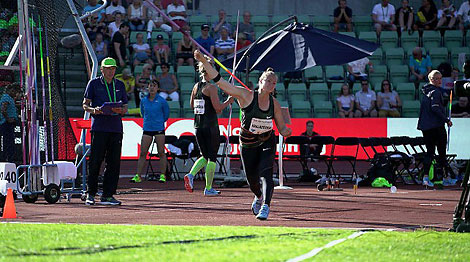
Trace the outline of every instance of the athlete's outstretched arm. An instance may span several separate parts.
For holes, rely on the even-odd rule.
[[[285,124],[281,109],[279,102],[275,98],[273,99],[274,105],[274,119],[279,132],[282,136],[287,137],[291,136],[292,132],[292,130],[288,127]]]
[[[219,96],[218,97],[217,87],[213,85],[210,85],[208,88],[210,95],[211,102],[217,114],[220,114],[222,111],[224,109],[230,104],[233,102],[234,98],[230,96],[222,103],[220,103]]]

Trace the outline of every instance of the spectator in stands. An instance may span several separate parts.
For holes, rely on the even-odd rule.
[[[111,43],[111,53],[110,51],[111,57],[112,57],[118,61],[118,71],[122,71],[123,67],[125,67],[127,59],[127,50],[129,43],[129,25],[126,23],[121,23],[119,31],[115,32]]]
[[[238,35],[238,41],[236,46],[236,50],[234,51],[237,51],[243,48],[248,46],[252,43],[251,41],[246,39],[247,34],[242,32],[241,31]]]
[[[255,39],[254,27],[253,24],[250,22],[251,18],[251,14],[249,11],[245,11],[243,14],[243,19],[242,23],[239,24],[239,32],[245,33],[247,37],[247,40],[251,41],[252,43]]]
[[[146,18],[147,12],[147,8],[142,4],[142,0],[133,0],[132,4],[128,6],[127,15],[129,20],[129,24],[131,31],[143,31],[145,27]]]
[[[390,82],[389,80],[383,80],[381,84],[381,92],[378,92],[377,97],[377,105],[379,109],[379,117],[400,117],[400,113],[399,113],[398,109],[402,104],[401,100],[397,92],[391,89]]]
[[[218,58],[221,61],[227,58],[228,56],[234,52],[235,44],[235,43],[234,39],[230,38],[228,30],[224,27],[223,27],[219,30],[220,32],[220,37],[217,41],[216,39],[215,47],[217,52]]]
[[[196,47],[187,35],[183,35],[183,37],[178,43],[176,52],[177,64],[179,66],[181,66],[186,63],[188,65],[193,66],[194,64],[193,52],[196,50]],[[185,32],[190,35],[191,33],[189,30]]]
[[[341,118],[346,118],[346,117],[350,118],[354,117],[354,111],[353,113],[355,99],[353,94],[350,94],[350,89],[348,85],[347,84],[343,84],[340,91],[339,95],[336,99],[336,102],[338,110],[338,116]]]
[[[97,4],[98,1],[96,0],[88,0],[88,5],[86,5],[83,9],[83,14],[85,14],[90,12],[102,6],[101,4]],[[105,18],[105,11],[104,9],[97,13],[98,18],[98,22],[103,22]]]
[[[159,92],[160,90],[159,95],[165,99],[168,99],[168,97],[173,101],[179,101],[179,97],[178,90],[179,89],[177,80],[174,74],[170,74],[169,71],[169,65],[165,63],[164,62],[161,66],[162,73],[157,77],[157,79],[160,85]]]
[[[114,15],[114,21],[112,22],[108,25],[108,34],[110,38],[111,40],[116,32],[119,31],[120,26],[123,22],[122,17],[126,15],[119,13],[121,12],[116,12],[112,15]]]
[[[347,30],[348,32],[352,32],[352,9],[347,6],[347,1],[345,0],[339,0],[338,3],[338,7],[334,9],[334,32],[338,32],[340,30]]]
[[[466,60],[464,64],[463,65],[463,71],[464,75],[463,80],[467,80],[470,81],[470,60]]]
[[[210,52],[211,55],[214,55],[215,47],[215,40],[209,35],[210,27],[208,24],[204,24],[202,25],[201,26],[201,36],[195,39],[197,43],[203,47],[206,51]]]
[[[15,99],[19,99],[19,95],[21,95],[21,88],[19,84],[15,83],[9,85],[5,88],[5,92],[0,98],[0,137],[2,141],[0,143],[1,144],[0,151],[0,162],[13,162],[17,159],[14,159],[15,153],[15,147],[14,130],[18,116],[17,109],[15,105]]]
[[[369,65],[369,72],[373,72],[373,65],[371,61],[366,57],[350,62],[347,67],[348,73],[348,80],[351,88],[352,86],[356,80],[368,80],[368,75],[366,71],[366,66]]]
[[[466,34],[467,29],[470,29],[470,0],[467,1],[462,3],[458,11],[459,25],[460,30],[463,32],[463,35],[467,35]]]
[[[457,17],[457,13],[456,9],[450,0],[442,0],[442,4],[440,9],[439,9],[437,14],[438,22],[436,28],[435,27],[436,30],[446,25],[448,29],[454,29],[456,24]]]
[[[407,30],[409,35],[410,34],[411,34],[413,29],[414,23],[414,12],[413,7],[409,5],[409,0],[402,0],[401,2],[401,6],[396,12],[395,19],[395,23],[399,28],[401,32]]]
[[[372,13],[372,17],[376,31],[377,35],[379,36],[382,30],[387,30],[396,31],[397,29],[394,23],[395,15],[395,9],[393,5],[389,3],[389,0],[382,0],[382,2],[377,4],[373,7]]]
[[[99,32],[96,36],[95,40],[92,45],[98,60],[98,62],[101,62],[104,58],[108,56],[108,53],[107,46],[103,40],[103,35],[100,33]]]
[[[163,19],[163,18],[160,13],[153,8],[148,8],[147,18],[149,19],[147,26],[147,39],[151,39],[151,34],[153,30],[153,27],[159,28],[168,33],[172,31],[172,28],[168,25],[167,25]],[[153,2],[155,6],[162,10],[161,0],[154,0]]]
[[[156,36],[157,42],[153,48],[154,54],[157,62],[160,66],[163,63],[168,63],[169,60],[170,50],[169,46],[164,43],[164,39],[163,35],[159,34]]]
[[[232,34],[231,24],[230,23],[226,21],[226,13],[224,9],[220,9],[218,12],[219,20],[213,23],[212,26],[212,32],[214,39],[219,39],[221,36],[220,32],[224,27],[227,31],[229,36],[230,35]]]
[[[453,117],[462,118],[466,118],[470,117],[470,111],[469,102],[469,98],[467,97],[459,97],[458,102],[457,104],[453,105],[452,104],[451,115]]]
[[[172,0],[162,0],[161,2],[163,9],[167,9],[168,5],[169,5],[174,1]],[[181,0],[178,0],[178,4],[181,5],[185,5],[185,1]]]
[[[106,17],[106,21],[109,23],[114,21],[115,19],[115,15],[116,13],[120,13],[125,16],[126,14],[126,10],[123,6],[119,4],[119,0],[112,0],[110,5],[105,9]]]
[[[98,19],[98,15],[96,14],[92,14],[92,15],[88,17],[88,21],[84,26],[85,29],[90,40],[90,41],[94,41],[96,37],[97,34],[99,33],[103,35],[106,33],[106,26],[103,22],[99,22]]]
[[[181,28],[187,25],[186,17],[187,19],[186,9],[184,5],[180,4],[178,0],[173,0],[173,2],[167,6],[167,13],[171,20],[174,22]],[[177,31],[177,29],[173,27],[173,31]]]
[[[132,73],[130,68],[125,68],[122,72],[121,74],[117,74],[116,77],[116,78],[124,83],[128,99],[128,100],[132,100],[133,94],[134,96],[135,84],[135,78]]]
[[[422,5],[419,9],[417,13],[417,20],[415,24],[415,30],[432,30],[436,28],[437,22],[437,9],[433,0],[423,0]]]
[[[133,44],[132,43],[133,53],[134,51],[133,60],[133,65],[135,66],[140,64],[141,63],[147,63],[153,66],[154,63],[151,58],[151,49],[149,44],[148,43],[144,43],[143,38],[143,34],[139,32],[136,36],[137,43]]]
[[[355,113],[355,117],[377,117],[376,104],[376,94],[373,90],[369,90],[369,84],[367,80],[363,80],[362,82],[361,80],[361,86],[362,90],[358,91],[355,95],[355,106],[356,110]]]
[[[416,86],[417,85],[422,81],[427,81],[426,77],[429,73],[431,71],[432,65],[430,57],[426,55],[424,58],[420,47],[415,47],[413,50],[412,56],[410,56],[409,63],[409,65],[411,73],[409,80],[410,82],[414,82]]]
[[[144,64],[141,74],[137,74],[135,83],[136,89],[135,87],[134,91],[136,106],[139,107],[140,105],[141,96],[145,96],[146,92],[146,88],[147,88],[149,83],[155,79],[157,77],[153,74],[152,65],[148,64]]]
[[[299,151],[301,156],[315,155],[316,156],[320,155],[320,154],[322,150],[322,145],[314,144],[310,143],[308,144],[300,145]],[[301,136],[307,137],[310,142],[312,138],[320,135],[312,129],[314,129],[314,123],[311,119],[306,122],[306,131],[301,134]]]

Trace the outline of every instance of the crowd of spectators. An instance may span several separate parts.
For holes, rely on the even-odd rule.
[[[10,8],[2,8],[0,11],[0,66],[4,64],[18,36],[18,19],[16,11]],[[14,82],[14,73],[10,70],[0,70],[0,89]]]

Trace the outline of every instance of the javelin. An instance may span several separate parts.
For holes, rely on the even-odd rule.
[[[39,42],[40,58],[41,74],[42,96],[42,101],[43,109],[42,107],[43,119],[43,127],[44,133],[43,131],[45,150],[45,158],[46,164],[48,161],[48,151],[47,128],[46,107],[46,98],[45,100],[46,93],[45,89],[46,89],[45,83],[44,72],[44,61],[43,56],[42,35],[42,30],[40,17],[38,14],[38,20]]]
[[[48,77],[48,81],[49,101],[49,123],[50,127],[51,145],[51,159],[53,164],[54,162],[54,157],[55,159],[54,150],[54,138],[53,127],[53,123],[52,119],[53,119],[52,111],[51,84],[50,64],[49,55],[48,40],[47,27],[47,23],[45,19],[44,21],[45,35],[46,53],[47,71]]]
[[[147,5],[148,5],[153,8],[158,12],[167,20],[168,20],[171,25],[176,28],[182,33],[190,39],[193,43],[197,45],[199,49],[208,55],[216,63],[223,69],[228,73],[235,79],[244,87],[248,90],[251,90],[240,80],[229,70],[219,61],[196,41],[186,32],[174,22],[163,12],[149,0],[146,0]]]
[[[453,95],[452,89],[450,93],[449,110],[449,121],[451,121],[451,117],[452,101],[452,93]],[[450,126],[448,126],[448,130],[447,145],[447,151],[449,151],[450,145],[450,130],[451,132]]]
[[[25,128],[25,97],[23,85],[24,85],[23,78],[23,73],[22,71],[23,69],[21,51],[21,43],[20,45],[20,49],[18,53],[19,60],[19,64],[20,84],[22,96],[21,97],[21,109],[20,113],[21,117],[22,142],[23,156],[23,165],[26,165],[26,138],[25,133],[26,135]],[[21,30],[18,26],[18,35],[20,36],[20,40],[24,43],[24,34],[21,38]],[[24,20],[23,18],[23,22],[24,24]]]

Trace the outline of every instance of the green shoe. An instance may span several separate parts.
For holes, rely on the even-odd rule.
[[[159,182],[161,183],[165,183],[166,182],[166,178],[164,174],[161,174],[160,177]]]
[[[137,174],[129,181],[132,183],[141,183],[142,181],[139,175]]]

